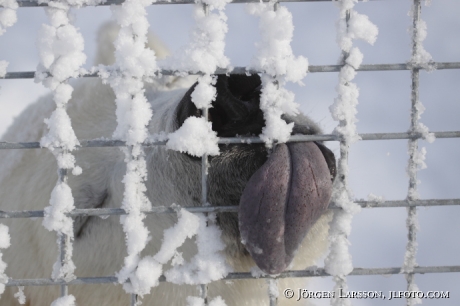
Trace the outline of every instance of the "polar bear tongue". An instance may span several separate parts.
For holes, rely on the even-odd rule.
[[[278,274],[288,267],[305,235],[326,209],[330,200],[332,184],[331,175],[324,157],[317,145],[312,142],[279,144],[271,154],[265,164],[253,174],[247,184],[240,200],[239,211],[239,225],[242,241],[260,269],[269,274]]]

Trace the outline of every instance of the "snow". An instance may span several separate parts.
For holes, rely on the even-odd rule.
[[[422,67],[430,71],[434,69],[434,65],[428,65],[432,62],[432,58],[431,54],[426,51],[423,46],[423,42],[427,36],[427,25],[425,21],[420,18],[417,19],[419,20],[415,20],[415,27],[410,26],[410,32],[412,36],[413,41],[415,44],[415,50],[413,50],[412,57],[410,61],[411,64]],[[415,7],[413,6],[411,10],[408,14],[413,19]],[[430,4],[429,2],[426,2],[426,6]]]
[[[200,224],[200,218],[196,215],[189,212],[181,208],[178,212],[178,222],[175,226],[165,230],[164,235],[163,242],[159,251],[153,258],[162,264],[166,264],[175,254],[177,249],[185,242],[186,238],[191,238],[197,234]],[[182,261],[176,259],[176,263],[178,264]]]
[[[181,127],[174,132],[169,134],[169,139],[166,145],[167,148],[181,152],[185,152],[191,155],[199,157],[204,154],[213,155],[218,155],[219,153],[218,140],[217,133],[212,130],[212,124],[203,118],[192,117],[186,119]]]
[[[131,283],[123,283],[124,289],[128,292],[135,292],[141,296],[149,293],[151,288],[157,286],[165,264],[171,261],[173,267],[164,273],[167,281],[177,284],[205,284],[225,277],[230,271],[221,252],[224,248],[224,244],[220,241],[221,232],[220,228],[213,223],[215,216],[206,217],[202,214],[193,214],[182,208],[176,205],[172,206],[177,209],[178,221],[174,226],[165,230],[162,244],[160,250],[153,256],[147,256],[141,259],[131,250],[133,256],[129,256],[125,258],[125,267],[117,275],[119,279],[125,280],[129,277]],[[190,239],[196,236],[196,242],[198,247],[198,251],[194,258],[188,263],[184,261],[181,253],[177,252],[177,249],[182,246],[187,238]],[[191,300],[193,303],[197,302],[196,298]],[[215,305],[226,305],[224,304],[219,304],[216,300]],[[142,247],[142,242],[138,244]],[[133,240],[130,240],[131,245]]]
[[[0,61],[0,77],[5,77],[5,76],[7,72],[7,68],[9,64],[7,61],[2,61],[4,60]]]
[[[215,85],[217,80],[215,76],[213,77],[209,75],[204,75],[198,79],[198,83],[191,95],[192,101],[196,106],[198,108],[208,108],[212,107],[211,102],[215,100],[216,96],[216,88],[212,85]]]
[[[136,269],[133,275],[130,275],[131,284],[124,284],[125,290],[133,292],[137,292],[141,296],[149,293],[152,287],[155,287],[159,285],[159,279],[161,275],[162,271],[162,265],[157,262],[150,256],[146,256],[139,261]]]
[[[52,302],[51,306],[75,306],[75,297],[71,295],[67,295],[59,298]]]
[[[427,24],[416,14],[419,9],[414,2],[409,15],[413,20],[415,29],[411,29],[411,33],[413,41],[412,57],[410,63],[411,64],[423,67],[429,71],[435,68],[432,64],[432,56],[423,48],[423,42],[427,35]],[[408,145],[409,162],[406,170],[410,178],[407,198],[410,202],[419,198],[417,190],[417,185],[421,183],[416,179],[418,170],[425,169],[427,166],[425,162],[426,150],[423,146],[419,151],[417,140],[409,140]],[[416,257],[418,246],[416,239],[416,234],[419,228],[417,214],[417,209],[414,207],[407,208],[408,216],[406,221],[406,225],[408,230],[408,240],[401,273],[408,273],[413,272],[414,268],[417,264]],[[419,100],[414,101],[412,112],[412,124],[410,132],[421,133],[423,138],[430,143],[435,140],[434,134],[429,132],[429,128],[419,122],[422,113],[424,112],[425,108]],[[414,282],[413,275],[406,275],[408,286],[408,290],[419,290],[417,286]],[[421,299],[415,297],[407,298],[407,305],[416,305],[422,303]],[[425,4],[429,5],[431,1],[426,1]],[[416,87],[411,90],[418,90]]]
[[[2,224],[0,224],[0,249],[5,249],[9,247],[10,245],[10,240],[9,229],[6,225]]]
[[[226,6],[231,0],[207,0],[195,5],[194,10],[195,27],[190,35],[190,41],[170,58],[161,63],[164,68],[174,70],[180,75],[184,75],[188,72],[200,72],[205,74],[198,79],[198,83],[191,95],[192,101],[198,109],[207,109],[212,107],[211,103],[215,100],[216,94],[215,84],[217,78],[210,75],[218,68],[231,69],[229,59],[224,55],[225,45],[225,36],[228,30],[227,23],[227,17],[224,12]],[[203,118],[189,117],[178,130],[170,134],[167,148],[187,153],[198,157],[205,154],[218,156],[219,152],[217,135],[212,129],[212,125]]]
[[[10,240],[9,229],[6,225],[0,224],[0,249],[5,249],[9,247],[10,245]],[[5,268],[6,270],[7,265],[2,259],[3,254],[0,251],[0,295],[4,292],[5,288],[5,285],[8,281],[8,277],[5,273]]]
[[[255,265],[256,266],[253,266],[250,270],[251,276],[257,278],[259,278],[263,276],[268,275],[266,273],[262,271],[259,267]]]
[[[227,18],[224,12],[225,5],[231,1],[228,0],[208,0],[203,2],[209,5],[209,13],[206,15],[201,4],[195,5],[194,11],[195,27],[191,33],[190,42],[162,64],[164,68],[180,71],[198,72],[200,71],[207,75],[214,73],[217,67],[224,68],[229,68],[230,62],[228,58],[224,55],[225,45],[225,36],[228,30],[227,23]]]
[[[69,2],[51,3],[49,7],[45,8],[50,24],[43,24],[40,29],[37,44],[40,60],[35,77],[35,82],[41,82],[46,87],[53,91],[53,98],[57,108],[45,122],[48,127],[48,133],[40,140],[40,145],[49,149],[55,155],[59,169],[71,169],[74,175],[81,175],[82,169],[75,165],[75,158],[70,152],[78,146],[79,142],[71,126],[71,120],[66,111],[66,106],[72,95],[73,89],[68,83],[68,78],[77,77],[84,71],[81,67],[86,62],[86,56],[84,52],[84,40],[76,27],[71,24],[70,9],[73,4]],[[57,231],[57,243],[64,243],[64,259],[61,263],[61,255],[57,255],[57,260],[53,266],[52,278],[69,281],[75,278],[74,274],[75,266],[72,260],[73,223],[73,219],[64,215],[74,209],[74,203],[71,190],[66,181],[65,175],[57,183],[51,194],[50,205],[45,208],[45,215],[42,223],[44,227],[51,231]],[[69,306],[75,304],[75,298],[70,294],[53,301],[52,306]]]
[[[384,196],[382,196],[374,195],[373,193],[369,193],[371,194],[368,194],[368,196],[367,200],[371,202],[376,202],[374,203],[380,204],[384,202],[385,200]]]
[[[206,284],[223,278],[231,271],[225,259],[221,252],[224,250],[225,246],[221,240],[221,230],[214,222],[215,215],[211,214],[208,218],[201,214],[195,214],[199,219],[199,226],[196,235],[196,242],[198,249],[197,254],[192,258],[190,262],[176,265],[164,273],[167,281],[177,284]]]
[[[408,298],[406,304],[408,306],[412,306],[420,304],[422,304],[422,300],[418,297],[417,298],[415,294],[413,298],[412,296],[409,300]],[[412,283],[412,284],[409,285],[408,290],[410,292],[419,292],[421,291],[417,285]]]
[[[0,0],[0,4],[3,8],[0,9],[0,36],[4,34],[6,32],[6,28],[13,26],[16,23],[17,19],[17,15],[16,11],[18,7],[18,4],[16,0]]]
[[[24,305],[26,301],[26,299],[23,289],[24,291],[24,287],[22,286],[18,286],[18,292],[14,294],[14,297],[17,298],[19,304]]]
[[[44,227],[50,231],[55,231],[73,237],[73,223],[71,218],[66,216],[65,214],[71,212],[74,208],[74,201],[70,187],[65,183],[60,182],[56,185],[52,191],[50,201],[50,205],[44,209],[44,216],[43,223]]]
[[[425,110],[425,108],[421,102],[420,101],[416,101],[415,105],[414,105],[417,122],[417,124],[415,127],[415,132],[423,134],[422,135],[423,139],[430,143],[434,142],[435,138],[435,137],[434,133],[430,133],[428,127],[419,121],[421,118],[421,116]]]
[[[286,142],[289,138],[294,124],[288,124],[280,118],[284,114],[294,115],[298,113],[298,106],[294,101],[294,94],[290,91],[284,88],[286,82],[294,82],[302,85],[301,80],[305,77],[308,69],[308,63],[307,59],[301,56],[297,57],[294,56],[290,45],[293,35],[294,28],[291,14],[284,6],[279,6],[277,10],[274,10],[274,3],[259,3],[255,4],[248,4],[247,9],[249,13],[259,17],[259,29],[261,37],[260,42],[256,43],[257,49],[257,55],[255,55],[249,68],[262,71],[262,90],[260,107],[264,114],[265,125],[260,136],[269,148],[276,142]]]
[[[109,83],[115,94],[117,126],[113,134],[113,139],[125,140],[128,147],[122,149],[125,155],[126,173],[122,181],[125,188],[121,207],[127,211],[128,215],[120,217],[120,221],[123,227],[127,251],[123,266],[117,274],[118,280],[123,286],[126,292],[141,295],[148,294],[153,286],[158,285],[158,278],[161,274],[161,266],[151,257],[141,258],[140,254],[150,239],[149,231],[142,221],[146,217],[141,211],[151,209],[151,204],[145,194],[146,190],[145,182],[147,178],[147,170],[144,153],[141,144],[147,140],[148,136],[147,127],[152,115],[151,107],[145,96],[144,81],[151,81],[158,69],[154,51],[146,47],[147,37],[149,24],[147,18],[146,7],[150,5],[155,1],[149,0],[136,1],[128,0],[121,5],[111,7],[113,15],[120,27],[115,43],[115,63],[113,67],[99,69],[105,76],[105,81]]]
[[[348,237],[351,232],[351,224],[353,216],[361,210],[360,206],[354,203],[352,193],[349,188],[348,181],[348,170],[347,158],[349,146],[360,139],[356,127],[357,117],[356,119],[359,89],[352,81],[356,75],[356,71],[362,63],[363,55],[358,48],[353,47],[353,40],[360,39],[372,44],[376,41],[378,30],[376,26],[370,22],[367,16],[358,13],[352,9],[357,1],[353,0],[344,0],[338,3],[339,10],[339,19],[337,23],[337,42],[342,51],[344,65],[339,74],[339,80],[336,88],[337,97],[330,108],[333,119],[339,122],[334,132],[342,138],[340,156],[337,169],[337,178],[334,183],[331,201],[343,209],[335,211],[329,230],[329,240],[330,250],[325,260],[325,271],[332,275],[335,282],[334,288],[336,292],[341,288],[345,293],[348,289],[345,276],[353,270],[352,258],[349,249],[349,242]],[[351,305],[351,300],[337,298],[331,300],[331,305]],[[347,13],[349,13],[349,19],[347,23]]]
[[[198,297],[188,296],[186,302],[187,300],[187,306],[206,306],[205,302],[203,298]],[[226,306],[226,304],[224,300],[219,296],[217,296],[207,305],[210,306]]]
[[[205,303],[204,299],[200,298],[201,297],[188,296],[186,300],[187,302],[187,306],[205,306]]]
[[[268,292],[270,299],[277,299],[279,295],[278,284],[278,280],[276,279],[269,279],[267,280],[268,284]]]

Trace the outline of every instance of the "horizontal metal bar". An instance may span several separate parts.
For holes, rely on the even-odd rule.
[[[384,208],[407,207],[421,207],[426,206],[424,207],[433,206],[453,206],[460,205],[460,199],[428,199],[424,200],[418,200],[414,201],[402,200],[393,200],[380,202],[374,201],[368,201],[360,200],[355,202],[363,208]],[[340,208],[333,205],[329,205],[329,209],[337,209]]]
[[[414,65],[410,63],[401,63],[399,64],[365,64],[360,66],[356,71],[396,71],[418,69],[423,70],[427,67],[418,65]],[[325,65],[317,66],[313,65],[308,68],[308,72],[339,72],[343,65]],[[433,68],[437,70],[452,69],[460,69],[460,62],[434,62],[429,64],[429,67]]]
[[[346,276],[381,275],[407,274],[401,271],[401,267],[394,267],[392,268],[354,268],[352,272]],[[286,271],[275,277],[276,278],[310,277],[318,277],[331,276],[325,270],[324,268],[314,268],[316,269],[309,268],[311,269],[292,271]],[[429,267],[416,267],[412,273],[417,274],[440,273],[453,273],[460,272],[460,266],[433,266]],[[226,280],[243,279],[250,279],[254,278],[251,273],[245,272],[240,272],[238,273],[231,273],[225,278]],[[264,275],[259,278],[272,278],[273,276],[268,275]]]
[[[98,216],[121,215],[125,215],[127,214],[125,210],[120,208],[99,208],[95,209],[76,209],[66,214],[66,215],[70,217],[87,216]],[[204,213],[227,212],[238,212],[238,206],[209,206],[203,207],[182,207],[190,212],[195,213]],[[36,211],[14,211],[8,212],[4,211],[0,211],[0,218],[39,218],[44,217],[44,210],[38,210]],[[162,206],[154,207],[147,211],[143,211],[144,214],[160,214],[177,213],[177,209],[170,207]]]
[[[391,140],[414,139],[419,139],[423,138],[423,135],[419,133],[414,133],[404,132],[402,133],[365,133],[359,134],[362,140]],[[93,140],[81,140],[79,148],[104,147],[117,147],[126,146],[125,141],[105,139],[97,139]],[[339,135],[327,134],[321,135],[292,135],[288,141],[289,142],[314,141],[340,141]],[[263,140],[258,137],[231,137],[227,138],[220,138],[218,142],[220,144],[244,144],[263,143]],[[5,149],[40,149],[41,147],[39,142],[22,142],[16,143],[4,142],[0,142],[0,150]],[[438,132],[432,132],[436,138],[460,138],[460,131],[440,131]],[[142,144],[144,147],[148,147],[161,145],[165,145],[167,141],[154,141],[150,142],[146,142]]]
[[[46,3],[39,3],[38,0],[17,0],[19,7],[42,7],[49,5]],[[151,4],[153,5],[164,4],[192,4],[196,3],[195,0],[159,0]],[[125,0],[107,0],[104,2],[95,6],[107,6],[115,4],[116,5],[122,4]],[[334,0],[280,0],[277,2],[331,2]],[[250,3],[259,2],[259,0],[234,0],[230,3]],[[261,0],[264,2],[270,2],[267,0]],[[360,0],[358,1],[364,1]]]
[[[460,205],[460,199],[429,199],[425,200],[419,200],[410,202],[406,200],[399,200],[379,202],[373,201],[357,201],[355,202],[363,208],[385,208],[406,207],[429,206],[453,206]],[[68,217],[89,216],[96,216],[125,215],[127,214],[125,210],[120,208],[100,208],[96,209],[76,209],[66,214]],[[191,213],[206,213],[229,212],[238,212],[238,206],[205,206],[201,207],[182,207]],[[36,211],[0,211],[0,218],[40,218],[44,217],[44,210],[38,210]],[[154,207],[150,210],[142,212],[148,215],[153,214],[162,214],[177,213],[177,209],[171,207],[162,206],[158,207]],[[328,208],[331,209],[342,209],[331,203]]]
[[[65,285],[98,284],[118,284],[118,278],[114,276],[109,276],[107,277],[91,277],[77,278],[71,281],[67,282],[60,280],[56,280],[44,278],[36,279],[10,279],[6,284],[7,287],[18,286],[42,286]],[[256,278],[280,278],[319,277],[330,276],[325,270],[324,268],[311,268],[305,270],[287,271],[283,272],[276,276],[264,275]],[[406,274],[401,271],[401,267],[395,267],[391,268],[354,268],[352,272],[347,276],[358,276]],[[425,267],[415,267],[412,273],[417,274],[440,273],[456,273],[460,272],[460,266],[429,266]],[[235,273],[230,273],[222,280],[253,279],[257,279],[249,272],[239,272]],[[160,282],[165,282],[166,280],[163,274],[159,279]]]
[[[409,63],[401,63],[399,64],[365,64],[360,66],[356,71],[394,71],[411,70],[414,68],[423,70],[427,67],[413,65]],[[213,73],[217,75],[230,74],[256,74],[260,72],[252,69],[248,69],[245,67],[236,67],[231,70],[219,68]],[[339,72],[344,65],[312,65],[308,67],[308,72],[312,73],[323,72]],[[35,72],[33,71],[27,71],[23,72],[7,72],[5,76],[0,79],[30,79],[34,78]],[[460,69],[460,62],[440,62],[430,64],[430,67],[435,67],[436,70],[453,69]],[[164,69],[157,74],[166,75],[171,75],[186,74],[195,75],[193,74],[201,75],[201,72],[181,72],[173,70],[168,70]],[[93,73],[91,74],[84,74],[79,77],[98,77],[98,73]]]

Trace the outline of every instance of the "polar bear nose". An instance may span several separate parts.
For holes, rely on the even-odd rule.
[[[232,75],[230,76],[220,75],[216,83],[217,95],[212,107],[209,111],[210,119],[212,122],[213,128],[217,133],[219,137],[223,137],[259,135],[264,125],[263,114],[259,107],[260,103],[261,81],[259,75]]]
[[[219,137],[225,137],[259,135],[264,125],[263,114],[259,107],[260,103],[261,83],[260,77],[257,75],[219,75],[215,85],[217,94],[212,106],[209,110],[209,119],[212,123],[212,127]],[[180,103],[177,110],[177,118],[178,128],[189,116],[201,116],[201,111],[196,108],[191,99],[191,96],[197,84],[194,84],[186,93]]]

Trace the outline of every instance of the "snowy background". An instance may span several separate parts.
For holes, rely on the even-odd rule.
[[[354,144],[350,150],[350,184],[356,199],[366,199],[370,193],[383,197],[387,200],[401,200],[407,196],[408,178],[406,174],[407,158],[407,140],[364,141]],[[410,71],[385,71],[381,72],[359,72],[355,80],[360,89],[358,112],[358,132],[405,132],[409,129],[410,109]],[[355,267],[400,267],[403,262],[407,238],[405,221],[407,216],[406,208],[382,208],[378,209],[364,209],[354,217],[350,249]],[[411,6],[410,0],[360,2],[354,7],[358,12],[368,15],[370,20],[379,27],[379,36],[374,46],[356,42],[364,55],[363,64],[404,63],[410,59],[410,18],[407,14]],[[331,2],[283,3],[293,14],[295,28],[292,46],[294,54],[307,57],[311,65],[336,64],[340,51],[336,43],[335,23],[338,17],[338,8]],[[419,245],[417,262],[421,266],[460,265],[460,223],[457,219],[460,214],[460,207],[418,208],[420,228],[417,238]],[[449,131],[460,130],[460,85],[460,70],[441,70],[429,73],[421,72],[420,87],[420,99],[426,108],[421,120],[432,131]],[[428,168],[419,172],[419,193],[422,199],[441,199],[460,198],[460,162],[460,147],[458,139],[438,139],[430,145],[420,140],[420,147],[426,146]],[[430,7],[422,7],[422,18],[427,22],[428,36],[423,44],[436,62],[460,62],[460,2],[456,0],[434,0]],[[35,43],[39,26],[47,20],[44,10],[39,8],[19,8],[18,22],[0,37],[0,60],[9,61],[8,71],[34,71],[39,61]],[[305,87],[289,84],[288,88],[294,91],[303,112],[319,122],[325,133],[330,133],[336,125],[328,111],[336,95],[337,73],[311,73],[304,79]],[[258,18],[247,13],[244,4],[229,4],[227,10],[229,31],[226,40],[226,53],[233,66],[247,66],[256,52],[254,42],[259,40]],[[167,44],[172,52],[187,43],[190,31],[193,27],[192,5],[155,5],[148,8],[151,29]],[[20,112],[48,90],[32,80],[0,80],[0,135]],[[76,11],[76,23],[85,38],[85,51],[88,57],[86,68],[91,67],[96,47],[96,33],[99,25],[111,18],[110,7],[88,7]],[[460,273],[415,275],[415,280],[421,290],[450,290],[451,298],[447,300],[424,300],[422,305],[460,305]],[[404,275],[387,276],[352,276],[348,278],[350,290],[406,290]],[[405,300],[355,300],[352,305],[405,305]],[[330,290],[334,287],[329,278],[311,280],[309,289]],[[329,142],[328,146],[338,155],[338,144]],[[330,301],[320,300],[317,305],[327,305]]]

